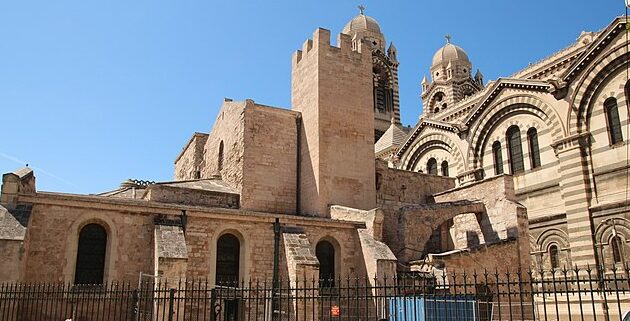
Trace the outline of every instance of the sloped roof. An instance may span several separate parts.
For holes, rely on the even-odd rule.
[[[24,240],[26,229],[26,227],[19,223],[19,221],[5,208],[0,205],[0,240]]]
[[[153,182],[149,182],[145,185],[131,186],[123,186],[117,189],[97,194],[97,196],[121,198],[129,198],[142,199],[148,187],[153,185],[158,186],[165,186],[177,188],[181,188],[201,190],[214,192],[234,194],[238,194],[238,192],[230,185],[226,182],[218,178],[213,178],[209,179],[201,179],[181,181]]]
[[[396,124],[391,124],[387,130],[375,144],[375,153],[379,153],[388,149],[392,147],[397,147],[401,145],[404,141],[407,135],[408,134]]]
[[[182,181],[162,182],[154,184],[159,186],[159,185],[179,188],[183,188],[200,190],[234,194],[239,194],[231,185],[226,182],[222,180],[217,178],[216,179],[210,178],[212,179],[202,179],[194,180]]]
[[[143,193],[144,195],[145,188],[135,188],[135,198],[134,195],[134,188],[132,187],[121,187],[121,188],[111,191],[95,194],[98,196],[111,197],[130,198],[134,198],[138,199],[142,198]]]
[[[19,169],[12,172],[10,172],[3,174],[3,178],[6,175],[14,175],[20,178],[23,178],[29,175],[33,175],[33,171],[31,168],[27,167],[23,167]]]

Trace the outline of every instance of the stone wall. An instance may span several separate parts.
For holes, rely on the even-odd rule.
[[[484,180],[473,184],[460,187],[434,195],[435,201],[438,202],[453,201],[465,199],[471,200],[475,199],[483,202],[485,206],[486,212],[481,221],[481,226],[486,242],[493,242],[512,237],[516,237],[518,228],[516,217],[516,208],[523,206],[515,202],[514,187],[511,175],[501,175]]]
[[[26,231],[26,227],[19,222],[9,211],[0,205],[0,282],[12,282],[20,280],[23,263],[23,254],[25,250],[24,240]]]
[[[208,134],[200,133],[194,133],[175,161],[175,171],[174,180],[187,180],[200,178],[201,174],[201,165],[204,159],[204,146],[208,138]]]
[[[524,266],[529,266],[530,258],[529,233],[529,226],[526,208],[515,201],[514,183],[511,175],[500,175],[475,183],[436,194],[434,198],[438,202],[452,201],[466,199],[471,200],[478,200],[484,203],[485,212],[481,214],[481,220],[475,219],[471,226],[461,226],[465,233],[469,231],[474,233],[480,229],[484,240],[486,244],[497,243],[505,240],[518,239],[520,260],[518,262]],[[466,222],[465,218],[462,223]]]
[[[447,274],[453,273],[460,274],[464,272],[471,277],[475,270],[478,275],[483,275],[484,270],[493,273],[497,270],[500,272],[515,272],[519,270],[522,253],[519,252],[519,242],[516,240],[508,240],[497,243],[486,245],[482,245],[474,248],[437,255],[432,255],[429,259],[433,264],[441,261],[446,268]],[[524,266],[524,272],[529,266]],[[462,283],[461,278],[457,282]]]
[[[25,266],[21,280],[31,282],[46,281],[73,282],[79,232],[82,226],[91,223],[101,224],[107,230],[108,240],[105,269],[105,281],[118,280],[136,281],[140,272],[151,274],[161,273],[170,277],[206,278],[213,281],[216,264],[216,249],[218,237],[226,233],[234,234],[240,241],[240,276],[245,279],[256,278],[269,281],[272,276],[274,252],[273,221],[277,216],[283,226],[303,229],[303,233],[311,247],[310,251],[314,254],[317,243],[325,239],[335,246],[336,274],[342,278],[349,275],[365,275],[366,271],[359,235],[356,228],[359,223],[279,214],[272,216],[266,213],[229,209],[192,207],[139,200],[47,193],[41,193],[21,200],[33,204],[33,211],[25,242],[29,244],[24,253]],[[164,217],[175,223],[183,208],[187,210],[186,228],[167,226],[157,228],[154,222],[157,216]],[[16,254],[9,250],[1,253],[2,261],[16,260]],[[285,270],[287,260],[280,258],[281,270]],[[172,249],[185,249],[185,255]],[[184,244],[176,238],[186,239]]]
[[[106,208],[97,208],[93,205],[70,202],[62,205],[55,202],[45,202],[48,204],[34,204],[25,240],[27,246],[24,255],[25,262],[22,281],[31,282],[74,282],[74,276],[79,232],[82,227],[90,223],[98,223],[106,229],[108,234],[108,243],[105,268],[105,280],[131,281],[136,282],[140,272],[153,274],[154,265],[153,258],[153,216],[128,213],[126,206],[117,205]]]
[[[299,113],[283,109],[259,105],[248,102],[245,109],[243,169],[243,179],[241,203],[242,209],[287,214],[296,214],[297,130],[297,124]]]
[[[484,204],[478,201],[474,201],[462,200],[463,201],[446,202],[431,204],[415,205],[411,205],[401,208],[397,214],[399,218],[397,229],[397,237],[394,242],[389,244],[394,251],[399,261],[406,263],[421,259],[427,254],[426,246],[431,236],[433,231],[439,228],[441,224],[461,214],[470,213],[478,213],[484,211]]]
[[[0,240],[0,283],[9,282],[16,282],[21,280],[21,272],[23,253],[23,242],[14,240],[4,240]]]
[[[230,211],[223,213],[212,214],[198,212],[191,210],[188,214],[188,224],[186,230],[186,241],[188,249],[188,276],[195,278],[212,278],[216,259],[216,242],[221,235],[228,233],[235,235],[241,242],[241,270],[239,274],[243,279],[258,278],[262,280],[271,280],[273,269],[274,247],[273,217],[253,215],[251,211],[246,215],[235,215]],[[310,252],[315,254],[315,247],[319,241],[324,240],[331,242],[335,248],[336,254],[336,269],[337,275],[344,276],[356,273],[362,276],[365,272],[358,235],[353,223],[329,221],[312,221],[297,217],[279,215],[281,224],[287,226],[301,228],[311,247]],[[283,254],[280,258],[281,270],[286,271],[286,261]],[[282,251],[286,245],[280,244]]]
[[[209,178],[218,175],[225,181],[231,184],[236,190],[240,192],[242,188],[243,176],[244,141],[243,140],[245,109],[246,102],[234,102],[229,100],[224,102],[222,106],[204,147],[204,160],[201,164],[201,178]],[[223,153],[222,168],[219,170],[219,147],[223,142]]]
[[[202,165],[202,178],[208,178],[218,175],[232,186],[240,195],[241,209],[288,214],[294,214],[296,210],[297,135],[296,124],[299,113],[291,111],[257,104],[252,100],[241,102],[225,101],[205,145],[205,160]],[[223,143],[223,158],[221,163],[219,152],[221,143]]]
[[[425,204],[431,200],[433,194],[447,190],[455,187],[455,179],[448,177],[424,174],[420,173],[388,168],[387,163],[378,159],[376,162],[376,192],[377,206],[382,209],[384,214],[383,227],[383,240],[391,246],[397,242],[398,234],[398,223],[399,219],[398,214],[400,208],[407,205],[421,204]]]
[[[330,31],[318,28],[313,35],[313,39],[305,42],[302,50],[294,54],[292,67],[292,109],[302,113],[303,125],[301,132],[301,159],[300,212],[305,214],[326,217],[328,208],[331,204],[347,206],[360,209],[371,209],[375,207],[374,171],[374,116],[372,96],[372,60],[371,51],[359,45],[358,51],[353,51],[350,35],[339,34],[338,47],[330,46]]]

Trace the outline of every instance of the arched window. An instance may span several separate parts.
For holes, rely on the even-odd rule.
[[[103,282],[107,241],[107,232],[101,225],[92,223],[85,226],[80,230],[75,271],[75,284],[102,284]]]
[[[216,284],[220,284],[224,285],[235,284],[239,281],[240,242],[238,238],[232,234],[224,234],[217,240],[216,265]]]
[[[495,141],[492,146],[492,150],[493,156],[495,175],[498,175],[503,174],[503,164],[502,155],[501,144],[499,141]]]
[[[431,175],[436,175],[438,174],[437,167],[437,162],[435,158],[430,158],[427,163],[427,173]]]
[[[612,254],[614,263],[622,263],[623,261],[623,242],[621,238],[617,235],[612,238],[610,243],[611,243]]]
[[[550,260],[551,268],[559,268],[559,256],[558,249],[557,245],[553,244],[551,246],[550,244],[548,251]]]
[[[442,175],[445,176],[449,176],[449,165],[447,161],[446,160],[441,163],[441,167]]]
[[[520,131],[519,127],[514,125],[514,126],[509,127],[506,133],[507,143],[508,141],[509,159],[511,174],[523,172],[524,168],[522,147],[521,140]]]
[[[319,276],[320,282],[319,280],[320,287],[334,287],[335,283],[335,250],[333,246],[330,242],[326,241],[320,241],[316,246],[316,256],[320,264]]]
[[[624,87],[625,96],[626,104],[629,111],[630,109],[630,78],[626,83]]]
[[[611,145],[617,144],[623,140],[621,126],[619,116],[618,108],[616,99],[611,97],[605,100],[604,105],[604,109],[606,114],[608,129],[610,140]]]
[[[528,139],[531,164],[531,168],[536,168],[541,166],[540,153],[539,149],[537,132],[536,128],[532,127],[527,131],[527,135]]]
[[[219,171],[221,171],[223,167],[224,157],[224,144],[222,140],[219,145],[218,158],[218,164],[217,166]]]

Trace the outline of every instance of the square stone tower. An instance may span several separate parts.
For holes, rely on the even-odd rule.
[[[302,113],[302,125],[299,133],[300,137],[299,209],[301,214],[329,217],[328,205],[341,205],[361,209],[372,209],[376,206],[374,140],[374,122],[372,56],[368,46],[361,43],[353,50],[351,37],[345,34],[338,34],[338,47],[330,46],[330,30],[319,29],[314,32],[313,39],[306,40],[302,50],[298,50],[293,56],[292,69],[292,109]]]

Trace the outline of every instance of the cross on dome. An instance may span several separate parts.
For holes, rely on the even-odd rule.
[[[452,38],[450,34],[446,34],[445,36],[447,43],[451,43],[451,38]]]
[[[364,15],[364,12],[366,8],[364,5],[359,5],[358,8],[360,10],[360,14],[363,15]]]

